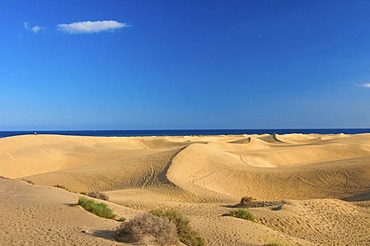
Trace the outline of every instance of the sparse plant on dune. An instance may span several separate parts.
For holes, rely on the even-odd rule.
[[[230,215],[234,217],[243,219],[247,220],[254,221],[254,217],[252,213],[249,211],[245,209],[235,209],[237,210],[232,210],[230,211]]]
[[[265,243],[265,244],[262,245],[264,246],[288,246],[288,244],[283,243],[277,240],[273,240],[273,241]]]
[[[118,220],[116,221],[122,222],[126,221],[126,218],[122,217],[119,218],[115,220]]]
[[[30,184],[35,185],[35,183],[33,181],[24,179],[22,180]]]
[[[172,245],[178,242],[176,227],[168,218],[163,218],[155,216],[149,213],[145,213],[137,216],[131,220],[127,222],[122,223],[119,227],[117,231],[117,241],[133,241],[137,242],[145,240],[147,238],[154,237],[154,242],[160,245]]]
[[[9,180],[10,178],[4,176],[0,176],[0,180],[1,179]]]
[[[250,204],[254,199],[253,197],[249,196],[246,196],[242,197],[239,204],[242,205],[246,206],[250,205]]]
[[[66,190],[66,191],[70,191],[68,188],[62,185],[56,184],[58,185],[54,185],[54,187]]]
[[[205,239],[200,236],[198,232],[191,228],[190,224],[190,220],[185,216],[179,212],[175,210],[171,209],[156,209],[158,210],[153,210],[149,212],[155,216],[168,218],[170,221],[176,225],[177,233],[178,236],[180,241],[185,244],[189,246],[201,246],[206,245]]]
[[[87,195],[88,196],[99,199],[108,201],[109,200],[109,196],[103,193],[99,192],[88,192]]]
[[[93,200],[94,199],[89,199],[85,197],[80,197],[77,204],[84,208],[86,210],[96,215],[104,218],[113,219],[115,216],[113,212],[106,204],[102,203],[98,203]]]

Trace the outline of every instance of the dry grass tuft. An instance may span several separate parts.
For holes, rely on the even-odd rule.
[[[103,193],[99,192],[88,192],[87,195],[88,196],[99,199],[108,201],[109,200],[109,196]]]
[[[119,218],[115,220],[121,222],[127,221],[126,220],[126,218],[122,217]]]
[[[33,181],[24,179],[22,180],[30,184],[35,185],[35,183]]]
[[[241,198],[240,203],[241,205],[245,205],[246,206],[250,205],[250,204],[254,199],[254,198],[249,196],[245,196]]]
[[[133,241],[137,242],[145,240],[151,237],[154,237],[154,242],[160,245],[172,245],[178,242],[176,227],[168,218],[163,218],[155,216],[149,213],[144,213],[146,214],[139,215],[127,222],[121,224],[117,231],[117,241]]]
[[[57,185],[59,184],[53,186],[57,188],[63,189],[70,192],[70,190],[66,187],[62,185]]]

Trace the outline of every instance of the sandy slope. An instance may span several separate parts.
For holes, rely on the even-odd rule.
[[[99,190],[107,193],[116,207],[129,217],[136,213],[158,207],[173,207],[190,216],[193,224],[207,239],[209,245],[260,245],[271,238],[297,245],[335,244],[345,241],[352,245],[363,245],[369,242],[369,209],[368,205],[370,188],[370,135],[325,135],[311,134],[265,135],[213,136],[99,138],[44,135],[11,137],[0,139],[0,176],[30,180],[39,185],[49,186],[62,185],[75,192]],[[80,234],[80,222],[91,216],[83,211],[62,205],[77,201],[78,195],[49,187],[33,186],[17,181],[4,181],[0,179],[0,190],[7,199],[1,199],[2,214],[12,207],[19,217],[13,217],[13,224],[31,218],[30,223],[42,224],[64,228],[55,238],[44,228],[32,230],[32,240],[48,240],[55,243],[69,238],[61,236],[64,232],[74,239],[88,244],[98,239],[99,244],[110,243],[111,234],[107,233],[107,240],[98,236]],[[270,208],[251,208],[257,219],[258,224],[220,215],[229,211],[229,207],[246,194],[260,200],[272,200],[291,199],[278,212]],[[92,216],[95,222],[88,222],[98,230],[105,228],[112,229],[117,223]],[[42,212],[29,212],[31,206],[52,211],[60,222],[52,216],[42,216]],[[32,227],[22,224],[23,231],[16,230],[16,226],[7,226],[5,232],[17,235]],[[28,238],[15,236],[13,243],[26,242]],[[361,207],[337,199],[360,202]],[[16,193],[18,197],[25,197],[18,207]],[[7,219],[0,220],[0,226],[6,223]],[[63,219],[59,211],[68,215]],[[80,220],[73,219],[80,216]]]
[[[111,245],[114,243],[111,238],[114,236],[113,230],[120,224],[113,220],[106,220],[87,212],[81,208],[71,205],[77,202],[79,195],[56,188],[31,185],[23,181],[17,181],[0,179],[0,193],[1,197],[0,204],[0,226],[1,224],[0,236],[1,240],[0,245]],[[120,214],[134,214],[130,209],[115,209]],[[82,230],[88,230],[88,233],[83,233]],[[118,245],[124,245],[123,243]]]

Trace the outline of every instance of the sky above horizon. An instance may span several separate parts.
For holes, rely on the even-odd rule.
[[[0,25],[2,32],[0,43],[0,130],[129,129],[216,129],[317,128],[370,128],[370,1],[225,1],[170,1],[133,0],[51,1],[44,0],[24,1],[5,0],[0,2]]]

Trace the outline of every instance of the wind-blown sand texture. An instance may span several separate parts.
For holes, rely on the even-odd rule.
[[[11,179],[0,179],[0,227],[0,245],[124,245],[114,241],[114,230],[120,222],[100,218],[70,204],[77,203],[80,192],[102,191],[110,197],[108,205],[112,207],[117,215],[130,219],[137,214],[156,208],[167,207],[175,208],[190,217],[192,226],[206,238],[208,245],[259,245],[276,240],[289,245],[370,245],[370,134],[350,135],[339,134],[335,135],[302,134],[271,135],[156,137],[85,137],[46,135],[31,135],[0,138],[0,175]],[[256,199],[250,209],[256,218],[255,222],[224,216],[244,196],[251,196]],[[52,187],[56,185],[66,186],[71,192]],[[30,185],[21,179],[37,184]],[[81,232],[88,229],[88,233]]]

